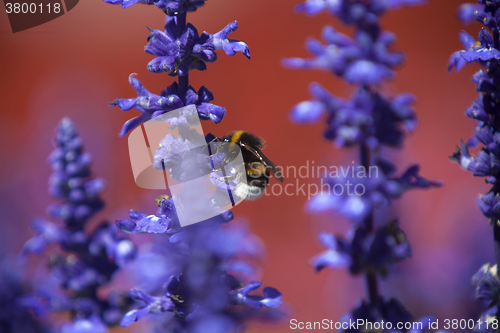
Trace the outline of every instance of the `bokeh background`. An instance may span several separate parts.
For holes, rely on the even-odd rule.
[[[130,208],[152,213],[157,192],[138,188],[134,183],[128,156],[127,139],[116,136],[123,122],[138,113],[134,110],[127,113],[107,106],[115,97],[136,97],[126,78],[133,71],[149,91],[157,93],[173,81],[168,75],[148,73],[145,65],[152,57],[143,51],[148,33],[147,28],[162,29],[164,14],[154,6],[135,5],[127,10],[96,0],[82,1],[69,13],[44,25],[15,34],[11,32],[6,13],[0,13],[0,155],[0,247],[16,253],[31,234],[29,224],[31,217],[42,216],[51,199],[45,193],[50,171],[45,158],[51,150],[52,131],[61,117],[70,116],[76,123],[94,159],[93,171],[107,181],[106,207],[93,221],[123,219]],[[413,258],[395,266],[391,275],[380,283],[385,296],[397,296],[416,317],[431,313],[441,319],[476,318],[484,306],[474,300],[470,278],[482,264],[493,259],[491,227],[476,207],[476,196],[488,190],[483,180],[472,176],[448,160],[456,144],[470,136],[475,123],[464,115],[464,110],[476,97],[475,89],[469,78],[476,69],[473,65],[458,73],[448,74],[446,68],[449,54],[461,48],[457,35],[462,28],[476,35],[480,25],[462,26],[454,16],[460,0],[431,0],[426,6],[408,7],[390,13],[383,18],[383,27],[398,34],[396,49],[406,52],[407,62],[398,72],[397,79],[386,87],[386,93],[413,92],[417,97],[416,109],[421,121],[418,130],[409,136],[403,149],[386,152],[402,169],[417,161],[422,167],[422,175],[446,182],[442,189],[410,192],[396,202],[386,215],[398,217],[413,246]],[[230,57],[223,54],[204,72],[191,72],[190,82],[196,89],[205,84],[215,95],[214,103],[226,107],[228,113],[220,125],[204,122],[204,130],[219,135],[229,131],[243,129],[259,135],[267,141],[266,155],[281,166],[303,166],[308,159],[318,165],[350,164],[356,152],[339,150],[320,136],[325,125],[298,126],[289,121],[288,112],[293,105],[308,98],[308,83],[316,80],[338,95],[347,97],[353,89],[326,72],[289,70],[279,64],[284,57],[308,57],[303,45],[307,37],[319,38],[323,25],[330,24],[340,31],[351,32],[325,13],[312,18],[294,12],[295,0],[212,0],[187,18],[201,31],[216,32],[233,20],[239,21],[239,29],[230,36],[249,44],[252,59],[248,60],[240,54]],[[303,208],[307,198],[303,196],[271,196],[252,202],[246,202],[234,208],[235,216],[247,219],[251,229],[265,242],[268,253],[263,269],[263,282],[282,291],[292,317],[302,321],[336,320],[354,306],[364,293],[363,278],[351,278],[347,272],[326,270],[316,275],[307,261],[323,249],[316,237],[321,230],[344,234],[349,226],[346,221],[332,215],[316,216],[305,213]],[[289,332],[289,324],[285,322],[274,326],[251,325],[250,332]],[[302,183],[318,183],[319,179],[298,179]]]

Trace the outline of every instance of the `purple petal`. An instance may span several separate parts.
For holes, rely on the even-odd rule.
[[[168,72],[174,69],[176,61],[174,57],[170,56],[166,56],[162,57],[159,57],[155,58],[149,62],[147,67],[148,71],[156,73],[165,72],[163,71]]]
[[[259,288],[262,284],[260,282],[256,281],[252,281],[244,287],[239,289],[238,292],[239,294],[246,295],[254,290]]]
[[[303,3],[296,5],[295,10],[298,12],[303,12],[307,14],[308,15],[316,15],[318,14],[326,8],[326,1],[322,0],[308,0]]]
[[[180,283],[178,278],[174,276],[172,276],[169,279],[168,283],[167,281],[167,293],[171,295],[173,295],[176,289],[179,287]]]
[[[354,40],[353,40],[348,36],[337,31],[332,27],[330,26],[325,26],[322,33],[323,39],[329,44],[333,44],[340,47],[352,46],[356,44]]]
[[[149,117],[145,115],[141,115],[128,120],[124,123],[120,132],[119,135],[121,137],[125,136],[128,132],[140,124],[150,119],[149,118]]]
[[[466,50],[471,48],[475,43],[475,40],[471,35],[464,31],[462,31],[459,33],[459,37],[462,44]]]
[[[206,86],[202,86],[198,91],[199,101],[202,102],[209,102],[213,100],[214,99],[214,95],[213,94]]]
[[[141,2],[140,0],[123,0],[123,4],[122,6],[123,8],[127,8],[133,5],[134,4]]]
[[[359,60],[350,65],[347,69],[344,75],[345,78],[348,82],[356,84],[363,84],[367,85],[380,83],[383,79],[389,79],[393,77],[394,73],[384,65],[377,64],[373,62],[365,60]]]
[[[107,329],[103,322],[97,317],[94,315],[88,318],[77,318],[71,323],[66,323],[60,328],[60,333],[107,333]]]
[[[311,263],[314,268],[316,272],[318,272],[327,267],[332,268],[344,268],[349,266],[351,260],[348,254],[336,252],[338,251],[327,250],[321,254],[316,256],[311,259]]]
[[[324,232],[322,232],[318,237],[322,244],[327,248],[331,250],[336,250],[336,240],[335,236],[332,235]]]
[[[290,114],[290,118],[295,122],[301,124],[310,123],[314,123],[318,121],[324,113],[325,109],[324,104],[318,101],[311,100],[313,101],[305,101],[300,103],[293,107]]]
[[[461,70],[467,63],[467,62],[461,54],[462,51],[455,51],[450,57],[448,63],[448,72],[451,72],[454,67],[457,72]]]
[[[474,12],[478,11],[482,11],[484,8],[484,6],[479,4],[466,3],[461,5],[460,4],[458,11],[457,10],[457,15],[460,21],[465,24],[469,24],[471,22],[475,19],[474,14]]]
[[[130,220],[117,220],[115,223],[118,228],[123,231],[130,233],[135,233],[140,232],[140,231],[135,222]]]
[[[246,57],[250,59],[250,55],[248,46],[243,42],[236,40],[228,39],[227,36],[232,32],[236,30],[239,22],[235,21],[230,23],[223,29],[217,33],[213,34],[213,47],[217,50],[223,49],[225,53],[232,56],[239,52],[243,53]]]
[[[317,56],[319,56],[325,54],[326,50],[326,47],[322,43],[317,40],[313,38],[309,38],[306,40],[305,47],[310,53],[311,53]]]
[[[477,61],[479,60],[484,61],[488,61],[494,59],[500,59],[500,51],[499,51],[494,48],[490,48],[486,49],[484,48],[480,48],[472,51],[463,51],[460,53],[464,59],[468,62]]]
[[[222,42],[223,49],[225,53],[232,56],[236,54],[236,52],[240,52],[242,53],[249,59],[251,58],[248,45],[246,43],[236,40],[231,39],[227,39]]]
[[[493,44],[493,38],[491,34],[489,33],[487,29],[483,28],[482,27],[480,31],[478,37],[479,41],[483,47],[484,48],[490,48]]]
[[[136,104],[137,98],[123,99],[120,98],[115,100],[109,105],[110,107],[115,106],[119,106],[120,109],[124,111],[127,111],[133,108]]]
[[[124,315],[119,324],[119,326],[123,327],[127,327],[129,326],[143,317],[148,313],[148,309],[149,308],[145,307],[144,308],[131,310]]]
[[[141,230],[148,233],[164,233],[169,229],[170,225],[170,219],[166,219],[158,217],[155,215],[150,215],[146,217],[141,219],[137,222],[137,227]]]
[[[225,108],[209,103],[203,103],[201,104],[196,107],[201,118],[204,119],[210,119],[216,124],[221,122],[226,112]]]
[[[297,69],[307,68],[307,62],[305,59],[299,58],[287,58],[282,60],[282,65],[288,68]]]
[[[263,289],[264,299],[259,302],[264,306],[269,308],[273,308],[273,309],[278,307],[282,304],[281,300],[283,296],[277,289],[269,287],[267,287]]]
[[[151,93],[143,87],[143,86],[140,82],[135,76],[137,74],[133,73],[129,75],[129,82],[136,91],[139,96],[146,96],[151,95]]]
[[[322,195],[317,195],[313,197],[307,202],[306,206],[306,210],[311,213],[317,214],[325,212],[334,209],[338,201],[338,197],[327,194],[320,194]]]

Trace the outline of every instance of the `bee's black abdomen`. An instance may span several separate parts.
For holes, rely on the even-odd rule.
[[[262,148],[264,143],[262,139],[255,135],[251,133],[247,132],[243,132],[240,137],[240,141],[256,148]]]
[[[268,176],[264,173],[256,177],[255,175],[248,175],[248,173],[246,177],[248,185],[253,186],[260,188],[265,189],[269,183],[269,176]]]

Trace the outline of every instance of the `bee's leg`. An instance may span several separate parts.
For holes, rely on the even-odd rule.
[[[215,191],[211,199],[211,202],[214,207],[221,208],[231,203],[227,194],[227,192],[219,191]]]
[[[235,179],[234,176],[228,175],[220,177],[217,177],[210,175],[210,179],[211,178],[219,180],[226,180],[230,181]]]
[[[207,155],[212,155],[208,152],[211,150],[207,149],[212,143],[213,142],[217,140],[219,138],[215,138],[213,139],[204,146],[201,149],[202,153],[206,148],[207,150]]]

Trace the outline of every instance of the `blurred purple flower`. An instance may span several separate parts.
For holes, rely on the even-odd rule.
[[[58,224],[40,219],[33,220],[32,225],[36,233],[24,246],[21,258],[31,253],[41,254],[49,244],[58,244],[63,252],[50,254],[48,264],[49,272],[37,275],[32,293],[19,298],[20,304],[26,308],[30,308],[37,314],[43,314],[52,311],[72,311],[75,318],[73,322],[64,324],[60,330],[66,333],[107,332],[107,325],[115,325],[131,301],[127,296],[112,294],[105,298],[98,296],[97,289],[109,282],[118,269],[134,259],[137,251],[135,245],[116,227],[103,222],[90,233],[85,231],[86,223],[91,216],[103,207],[103,201],[98,197],[104,186],[103,179],[91,178],[90,155],[83,152],[82,138],[77,134],[75,126],[70,119],[64,118],[56,129],[55,148],[49,158],[53,171],[49,181],[49,192],[61,202],[49,206],[48,213],[54,217],[58,218],[64,223]]]
[[[500,283],[498,279],[498,273],[496,265],[492,266],[489,263],[482,266],[478,272],[474,275],[472,279],[472,283],[476,288],[476,298],[480,300],[484,300],[489,301],[489,305],[490,307],[494,306],[498,304],[500,300]]]
[[[99,196],[100,192],[104,189],[104,182],[101,178],[87,179],[90,175],[90,171],[89,167],[91,160],[90,154],[82,152],[82,141],[76,132],[73,122],[68,118],[63,118],[56,131],[55,141],[55,148],[49,157],[49,161],[52,167],[53,171],[49,179],[49,193],[55,197],[64,200],[64,203],[54,204],[48,207],[48,213],[53,217],[62,219],[65,223],[67,227],[80,229],[89,218],[103,207],[103,203]]]
[[[475,13],[479,11],[482,11],[483,7],[481,4],[475,4],[465,3],[461,5],[460,4],[458,11],[457,10],[457,15],[460,21],[465,24],[469,24],[471,22],[475,19]]]
[[[169,311],[173,311],[174,306],[172,301],[166,296],[154,297],[146,294],[138,290],[131,290],[131,294],[134,299],[141,301],[147,305],[142,308],[129,311],[120,321],[120,326],[125,327],[129,326],[140,319],[148,313],[159,313]]]
[[[382,33],[374,40],[368,32],[360,31],[358,32],[355,40],[341,33],[337,32],[333,27],[328,26],[323,29],[323,38],[328,45],[323,45],[319,42],[315,40],[309,40],[306,44],[306,48],[317,58],[309,59],[292,58],[284,60],[284,63],[287,67],[299,69],[306,69],[313,68],[331,71],[338,76],[342,77],[348,82],[354,84],[362,84],[367,85],[380,83],[385,80],[393,78],[393,68],[399,65],[403,62],[404,58],[399,52],[389,52],[388,49],[395,41],[395,35],[389,32]]]
[[[108,331],[106,326],[97,316],[93,315],[87,318],[75,318],[73,322],[63,324],[60,330],[60,333],[107,333]]]
[[[306,0],[306,1],[296,6],[296,10],[300,12],[304,12],[309,15],[315,15],[325,10],[326,10],[332,15],[337,17],[345,23],[348,24],[352,24],[356,23],[360,25],[367,23],[375,24],[378,17],[389,10],[396,9],[404,5],[419,5],[425,3],[425,0],[376,0],[361,4],[356,1],[350,0],[341,0],[337,1],[325,0]]]
[[[376,208],[389,205],[393,199],[400,197],[405,191],[415,188],[425,188],[438,187],[442,186],[442,182],[428,180],[422,177],[418,173],[419,167],[415,165],[411,167],[400,177],[393,177],[394,166],[389,169],[390,165],[384,165],[380,164],[377,166],[372,166],[372,169],[366,170],[359,166],[355,171],[349,170],[346,175],[342,174],[342,170],[338,173],[331,172],[322,187],[323,191],[322,193],[311,198],[305,207],[309,212],[316,213],[322,213],[331,210],[335,211],[342,216],[344,216],[353,221],[357,222],[361,221],[365,218]],[[386,164],[390,162],[385,161]]]
[[[17,262],[8,256],[8,254],[0,250],[1,257],[0,264],[0,328],[2,333],[48,333],[53,331],[45,321],[35,319],[32,313],[23,305],[23,298],[29,291],[30,286],[26,278],[28,272]]]
[[[149,313],[171,312],[175,315],[161,325],[181,327],[185,329],[196,327],[207,320],[225,324],[234,327],[241,318],[235,317],[232,313],[233,306],[257,308],[266,307],[274,309],[280,305],[282,296],[276,289],[268,287],[263,289],[263,296],[249,294],[261,286],[260,282],[252,281],[245,287],[234,275],[246,275],[240,270],[245,265],[245,273],[254,269],[248,264],[242,264],[249,258],[258,258],[262,252],[260,241],[249,233],[247,229],[237,225],[225,225],[223,219],[214,219],[183,228],[182,232],[171,237],[178,236],[174,242],[167,242],[165,255],[173,261],[169,264],[179,268],[183,273],[171,276],[165,287],[164,292],[158,296],[153,296],[138,290],[132,291],[133,297],[143,302],[147,306],[129,312],[122,318],[120,326],[128,326]]]
[[[401,94],[390,99],[386,99],[378,93],[373,93],[362,87],[358,88],[349,101],[332,95],[317,82],[310,85],[310,92],[316,99],[300,103],[291,110],[291,119],[298,123],[310,123],[318,121],[322,114],[326,114],[327,129],[324,134],[325,138],[334,141],[338,147],[348,147],[360,144],[365,144],[374,148],[380,144],[397,147],[401,146],[404,135],[404,127],[408,131],[413,131],[417,125],[416,116],[412,105],[415,99],[412,94]]]
[[[318,213],[332,210],[354,222],[347,238],[322,232],[319,239],[328,250],[312,258],[311,263],[316,272],[326,268],[348,268],[351,274],[364,274],[366,282],[367,297],[341,321],[348,321],[347,329],[341,332],[355,332],[372,329],[360,327],[351,328],[350,321],[361,319],[372,322],[409,322],[413,318],[396,299],[385,301],[379,294],[377,278],[387,276],[391,264],[398,263],[411,255],[411,249],[405,235],[396,221],[375,221],[375,209],[391,204],[392,200],[399,197],[407,190],[414,188],[429,188],[442,186],[442,182],[429,180],[419,175],[419,165],[410,166],[400,177],[395,177],[396,166],[382,158],[382,152],[385,147],[401,148],[406,133],[416,129],[418,122],[413,106],[416,97],[407,93],[388,98],[382,94],[382,84],[395,76],[394,70],[405,61],[405,56],[400,52],[390,50],[397,37],[391,32],[383,31],[379,23],[379,17],[386,12],[404,5],[418,5],[425,2],[418,0],[379,0],[367,1],[345,0],[308,0],[297,6],[297,10],[313,16],[325,10],[355,30],[352,38],[328,26],[323,31],[324,44],[310,39],[306,44],[307,50],[315,56],[311,59],[290,58],[283,61],[284,65],[291,68],[327,70],[350,84],[357,85],[354,94],[347,100],[333,95],[318,83],[310,84],[311,100],[299,103],[291,110],[290,119],[299,124],[314,123],[323,118],[326,123],[325,138],[334,142],[339,148],[358,147],[359,163],[348,166],[332,167],[320,185],[321,191],[310,199],[306,206],[307,212]],[[451,62],[458,67],[462,66],[466,59],[454,57]],[[458,152],[454,158],[461,158]]]
[[[387,275],[389,265],[399,262],[411,256],[411,250],[405,234],[399,227],[397,221],[394,221],[382,228],[377,229],[375,234],[368,233],[362,229],[356,229],[351,239],[346,239],[328,234],[324,233],[320,234],[320,239],[323,244],[328,250],[312,259],[312,265],[317,272],[327,267],[332,268],[348,268],[352,274],[356,274],[377,273],[383,276]]]

